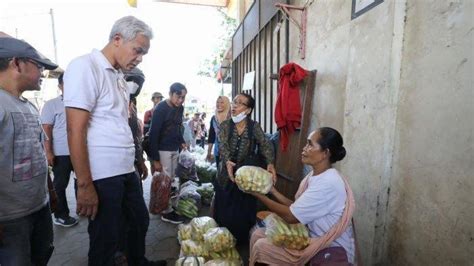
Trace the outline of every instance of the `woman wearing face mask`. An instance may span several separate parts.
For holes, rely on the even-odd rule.
[[[271,241],[266,238],[264,229],[257,229],[252,235],[250,246],[250,265],[257,263],[263,263],[271,265],[306,265],[310,260],[312,265],[350,265],[354,264],[355,243],[351,219],[355,206],[352,191],[347,181],[337,170],[333,168],[332,164],[343,159],[346,153],[341,135],[334,128],[322,127],[311,133],[301,154],[301,159],[303,163],[312,167],[312,171],[301,182],[294,201],[285,197],[273,187],[270,192],[275,200],[261,194],[251,193],[273,212],[278,215],[289,224],[300,223],[306,225],[309,230],[311,239],[310,245],[303,250],[291,250],[273,245]]]
[[[216,102],[216,108],[215,115],[211,119],[209,132],[208,143],[208,147],[207,160],[211,162],[213,158],[212,154],[213,152],[215,160],[218,168],[219,165],[219,155],[218,150],[220,140],[219,139],[220,127],[222,122],[230,118],[230,101],[228,97],[224,96],[219,96]]]
[[[220,142],[219,147],[219,151],[220,163],[217,177],[214,183],[216,191],[214,205],[214,217],[216,221],[220,226],[227,227],[236,238],[238,244],[247,244],[249,239],[249,231],[256,221],[256,200],[252,195],[245,193],[238,189],[234,181],[234,172],[241,166],[249,164],[247,158],[255,158],[259,157],[264,162],[262,166],[272,173],[274,181],[276,181],[276,172],[273,164],[274,160],[274,153],[273,148],[269,141],[265,138],[264,132],[258,123],[250,119],[250,115],[255,106],[255,100],[248,94],[240,93],[233,99],[231,110],[232,119],[222,122],[219,135]],[[255,147],[258,147],[258,152],[259,156],[255,156]]]

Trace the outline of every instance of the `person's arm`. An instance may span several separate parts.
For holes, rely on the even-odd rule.
[[[259,146],[259,150],[260,154],[264,157],[267,164],[267,171],[271,172],[272,173],[273,183],[275,184],[277,180],[277,176],[275,167],[274,166],[274,161],[275,155],[273,147],[269,140],[265,137],[265,134],[262,129],[259,123],[255,122],[254,123],[254,135],[257,142]]]
[[[275,213],[285,220],[285,222],[289,223],[290,224],[299,223],[300,221],[295,217],[291,211],[289,206],[277,202],[264,195],[257,193],[252,193],[255,197],[261,201],[270,211]]]
[[[219,154],[221,158],[221,160],[224,164],[226,168],[229,177],[232,182],[234,182],[233,168],[234,168],[236,164],[230,160],[230,155],[231,157],[230,151],[230,147],[228,139],[229,139],[229,134],[233,134],[230,131],[230,120],[227,120],[221,124],[221,127],[219,135],[220,142],[219,149]]]
[[[210,161],[212,161],[212,154],[213,148],[216,138],[216,134],[214,128],[213,123],[216,123],[215,118],[215,116],[214,115],[211,119],[208,138],[208,146],[207,159]]]
[[[48,165],[53,166],[54,164],[54,154],[52,145],[53,137],[52,133],[53,129],[53,125],[47,124],[42,124],[43,130],[45,133],[47,137],[44,142],[44,144]]]
[[[97,194],[93,182],[90,166],[87,143],[87,137],[90,119],[90,113],[95,107],[100,96],[100,85],[94,72],[91,66],[92,62],[89,56],[85,56],[76,59],[71,62],[67,68],[64,75],[64,87],[63,100],[66,112],[67,131],[68,143],[71,161],[77,178],[77,183],[78,187],[77,191],[76,212],[79,215],[89,217],[94,220],[98,210],[99,202]]]
[[[179,132],[178,137],[179,141],[181,144],[181,149],[183,150],[187,149],[186,140],[185,142],[184,135],[183,116],[184,111],[184,107],[182,105],[178,111],[178,120],[176,124],[178,125],[178,130]]]
[[[90,116],[88,111],[80,109],[67,107],[66,110],[67,123],[68,143],[70,152],[71,162],[72,162],[77,180],[78,189],[77,194],[77,207],[76,212],[80,215],[90,217],[93,221],[97,213],[99,203],[97,194],[93,182],[90,166],[87,145],[87,133]]]
[[[167,116],[168,110],[167,111],[161,103],[155,109],[152,116],[150,130],[149,129],[150,151],[150,156],[152,159],[155,170],[161,172],[162,168],[160,161],[159,148],[159,143],[161,132],[163,128],[165,120]],[[167,104],[166,101],[164,104]]]
[[[53,133],[52,135],[54,124],[54,113],[52,109],[52,105],[53,106],[51,101],[47,101],[43,107],[41,111],[41,115],[40,118],[42,125],[43,130],[46,136],[46,138],[44,141],[44,146],[48,163],[48,165],[53,166],[54,164],[53,138]]]

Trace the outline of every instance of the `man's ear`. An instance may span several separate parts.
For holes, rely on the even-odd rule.
[[[123,38],[118,32],[117,34],[115,34],[112,40],[113,44],[116,46],[117,46],[122,42]]]

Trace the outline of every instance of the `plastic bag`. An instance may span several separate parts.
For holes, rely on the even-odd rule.
[[[192,228],[190,224],[182,224],[178,225],[178,239],[180,243],[185,240],[187,240],[191,239],[192,232]]]
[[[241,266],[242,264],[243,263],[239,260],[235,259],[216,259],[208,261],[203,265],[207,266]]]
[[[182,199],[192,199],[197,203],[195,204],[200,204],[201,202],[201,195],[197,192],[198,188],[198,186],[194,185],[188,185],[184,187],[181,187],[179,194],[179,198]]]
[[[240,255],[239,254],[235,247],[219,252],[209,252],[210,257],[213,259],[220,259],[233,260],[237,260],[241,261]]]
[[[178,163],[184,167],[189,169],[190,168],[195,165],[195,159],[193,155],[187,150],[183,150],[179,155],[178,159]]]
[[[274,245],[291,249],[301,250],[307,247],[310,243],[309,232],[306,226],[300,223],[296,224],[288,224],[280,217],[273,213],[266,217],[264,221],[266,226],[265,234],[271,241]]]
[[[236,241],[232,234],[231,233],[227,228],[223,227],[218,227],[216,228],[212,228],[208,230],[207,231],[204,235],[204,242],[208,250],[214,252],[218,252],[235,247]]]
[[[190,168],[186,168],[180,164],[178,164],[176,169],[175,174],[176,176],[183,180],[188,180],[197,181],[199,180],[195,165],[191,166]]]
[[[205,259],[202,257],[190,256],[186,256],[180,258],[176,261],[175,266],[200,266],[204,265]]]
[[[171,184],[172,180],[163,172],[156,172],[153,176],[152,183],[150,189],[149,212],[156,215],[167,209],[169,202],[171,190]]]
[[[210,183],[205,183],[198,187],[197,191],[201,196],[201,201],[203,205],[209,206],[211,205],[214,194],[214,188],[212,184]]]
[[[204,235],[209,229],[218,227],[216,222],[213,218],[206,216],[202,216],[204,217],[197,217],[192,219],[190,223],[190,224],[192,228],[192,239],[199,241],[203,241],[204,239],[203,235]]]
[[[273,185],[272,174],[264,169],[259,167],[253,166],[242,166],[236,171],[235,176],[235,181],[237,185],[242,191],[247,192],[255,192],[263,194],[267,194],[271,189]]]
[[[184,256],[196,256],[209,257],[209,254],[204,244],[200,242],[192,240],[185,240],[181,242],[181,251]]]

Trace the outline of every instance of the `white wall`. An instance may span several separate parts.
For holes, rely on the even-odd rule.
[[[473,29],[473,0],[445,1],[411,0],[385,1],[354,20],[350,18],[352,1],[340,0],[317,0],[309,7],[308,14],[306,59],[300,60],[298,53],[298,33],[296,27],[291,27],[290,58],[309,70],[318,69],[311,127],[332,126],[343,134],[348,155],[338,167],[348,176],[356,196],[357,210],[355,216],[359,241],[364,264],[421,265],[467,265],[474,260],[474,206],[473,119]],[[296,5],[302,5],[307,1],[291,1]]]

